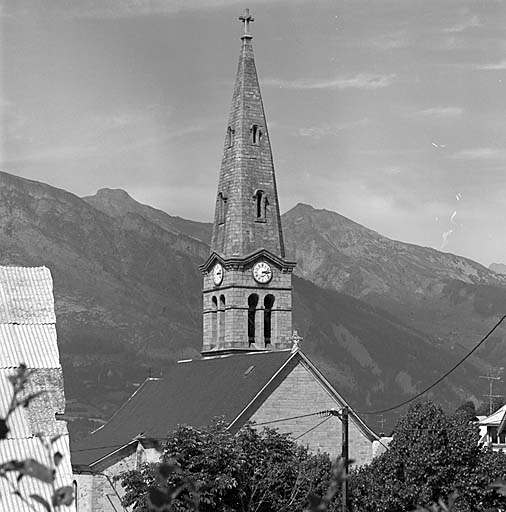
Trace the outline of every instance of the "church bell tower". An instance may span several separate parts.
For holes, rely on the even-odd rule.
[[[239,19],[244,25],[238,68],[227,127],[218,186],[210,256],[200,268],[203,275],[203,356],[247,352],[259,350],[279,350],[291,347],[292,323],[292,272],[296,263],[286,260],[285,254],[274,169],[270,143],[253,53],[252,36],[249,32],[249,26],[254,20],[247,9]]]

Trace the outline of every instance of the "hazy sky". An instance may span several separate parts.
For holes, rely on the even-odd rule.
[[[236,19],[248,5],[256,20],[251,30],[274,155],[282,211],[300,202],[336,211],[387,236],[471,257],[484,264],[506,261],[506,1],[427,0],[257,1],[203,0],[6,0],[1,10],[1,169],[60,187],[80,195],[92,194],[101,187],[124,188],[138,200],[163,209],[171,214],[208,222],[212,217],[219,167],[243,27]]]

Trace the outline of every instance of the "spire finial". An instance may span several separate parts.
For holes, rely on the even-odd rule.
[[[244,34],[240,37],[243,39],[251,39],[252,37],[250,33],[249,32],[249,23],[254,22],[254,19],[250,12],[248,8],[246,8],[243,15],[239,16],[239,20],[244,24]]]

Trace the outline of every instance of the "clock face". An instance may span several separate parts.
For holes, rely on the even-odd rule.
[[[220,285],[223,280],[224,272],[222,265],[220,263],[216,263],[216,264],[213,268],[213,280],[215,285]]]
[[[269,264],[264,261],[260,261],[255,264],[253,268],[253,276],[256,281],[262,284],[268,283],[272,278],[273,273],[271,268]]]

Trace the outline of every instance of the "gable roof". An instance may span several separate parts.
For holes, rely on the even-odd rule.
[[[140,434],[149,439],[165,440],[168,433],[179,425],[184,424],[200,427],[207,426],[217,416],[222,417],[227,423],[231,423],[290,359],[292,355],[289,351],[252,353],[181,362],[169,369],[164,377],[147,379],[139,388],[111,418],[108,422],[82,441],[72,445],[72,461],[75,466],[85,466],[93,464],[129,443]]]
[[[136,437],[164,441],[170,431],[183,424],[199,427],[208,426],[216,416],[222,417],[232,431],[241,428],[288,373],[299,363],[304,364],[339,404],[347,405],[345,401],[300,350],[293,353],[287,350],[272,352],[252,353],[180,362],[169,370],[163,379],[147,379],[107,423],[81,441],[72,445],[72,462],[75,469],[81,470],[99,463],[111,455],[130,445]],[[350,414],[359,428],[371,441],[379,437],[350,409]],[[315,413],[319,407],[315,404]]]
[[[484,418],[479,421],[479,425],[483,425],[484,426],[488,425],[495,426],[493,425],[499,426],[506,414],[506,404],[505,404],[490,415]]]

